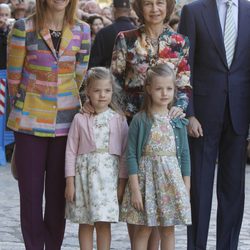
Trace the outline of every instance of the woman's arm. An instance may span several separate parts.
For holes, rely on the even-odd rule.
[[[190,43],[189,58],[188,56],[189,62],[188,60],[191,70],[191,85],[194,85],[192,84],[193,66],[195,53],[196,43],[196,34],[198,33],[196,30],[196,26],[195,15],[196,14],[192,13],[192,9],[191,7],[190,9],[188,5],[184,5],[182,9],[180,22],[179,24],[178,31],[185,36],[189,38]],[[191,92],[189,103],[187,111],[187,116],[195,116],[194,106],[193,103],[193,92]]]
[[[113,50],[111,65],[111,70],[116,79],[116,83],[122,88],[124,87],[125,75],[126,67],[127,47],[126,40],[124,34],[121,32],[117,35]]]
[[[79,89],[82,83],[88,67],[89,57],[90,55],[91,43],[90,28],[88,24],[84,23],[83,25],[82,23],[82,37],[80,49],[78,53],[76,55],[76,68],[75,66],[76,74],[76,81]]]
[[[15,23],[12,30],[9,35],[8,40],[8,47],[7,68],[8,88],[10,99],[11,104],[13,105],[14,99],[18,92],[18,89],[21,82],[22,78],[23,67],[26,55],[26,35],[25,22],[23,19],[15,22]]]
[[[187,37],[184,37],[184,39],[182,39],[182,44],[179,61],[177,67],[176,79],[177,91],[177,101],[175,105],[181,108],[185,111],[188,105],[189,99],[190,98],[192,89],[190,83],[190,67],[188,63],[189,49],[189,41]]]

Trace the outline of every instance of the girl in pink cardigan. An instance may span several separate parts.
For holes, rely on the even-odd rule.
[[[123,192],[125,180],[127,176],[125,164],[125,151],[127,139],[128,127],[125,116],[121,115],[114,102],[114,96],[115,88],[113,76],[108,69],[101,67],[97,67],[89,70],[86,80],[86,94],[95,110],[95,115],[91,115],[84,113],[75,115],[69,132],[66,151],[66,164],[65,168],[66,184],[65,196],[67,201],[66,206],[66,218],[70,219],[72,222],[79,223],[79,240],[81,249],[93,249],[93,231],[96,227],[97,237],[97,249],[110,249],[111,235],[110,222],[118,222],[119,216],[119,207],[118,200],[121,200]],[[118,185],[118,177],[119,179],[119,188]]]

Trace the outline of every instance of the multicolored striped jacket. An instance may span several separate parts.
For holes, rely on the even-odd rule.
[[[38,33],[35,29],[33,20],[30,16],[29,18],[18,20],[14,25],[9,37],[8,46],[8,61],[7,68],[9,93],[13,106],[8,121],[8,127],[16,131],[37,136],[48,137],[63,136],[67,135],[74,116],[78,111],[80,106],[79,88],[85,75],[88,64],[90,51],[90,30],[88,24],[77,20],[73,26],[66,25],[63,29],[58,56],[55,51],[49,30],[45,28]]]

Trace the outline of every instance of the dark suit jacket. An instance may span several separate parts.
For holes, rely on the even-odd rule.
[[[215,0],[199,0],[183,7],[179,31],[190,38],[190,55],[189,59],[192,73],[191,81],[193,86],[193,94],[188,109],[188,116],[194,115],[201,123],[205,133],[212,133],[214,127],[223,121],[225,106],[228,99],[230,112],[234,130],[238,134],[246,134],[248,129],[250,114],[250,18],[250,3],[245,0],[239,0],[239,9],[238,32],[234,57],[230,69],[227,65],[222,32]]]
[[[135,27],[129,18],[124,16],[125,17],[120,17],[116,19],[114,23],[100,30],[97,34],[91,50],[90,60],[89,63],[89,68],[96,67],[94,66],[99,66],[110,67],[111,64],[112,54],[113,49],[116,37],[119,32],[122,31],[134,29]]]

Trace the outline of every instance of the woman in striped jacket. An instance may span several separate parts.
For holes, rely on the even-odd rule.
[[[27,250],[43,250],[56,250],[61,248],[64,232],[65,223],[64,216],[64,190],[65,186],[64,169],[65,150],[68,131],[73,118],[80,106],[79,88],[85,74],[89,58],[90,46],[90,33],[89,26],[75,18],[75,12],[77,4],[76,0],[65,0],[61,1],[53,0],[37,0],[36,12],[33,16],[19,20],[15,23],[9,38],[8,51],[8,85],[12,106],[7,126],[15,131],[16,149],[15,159],[17,167],[20,196],[21,216],[21,226],[25,244]],[[45,207],[44,216],[42,207],[43,199],[43,192],[45,192]]]

